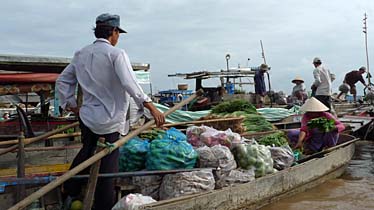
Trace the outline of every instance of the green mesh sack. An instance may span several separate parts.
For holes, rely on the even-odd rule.
[[[119,162],[119,171],[124,172],[138,171],[144,169],[145,167],[146,157],[150,147],[150,144],[148,140],[144,140],[139,138],[140,137],[136,137],[131,139],[119,149],[120,153]]]
[[[161,139],[157,139],[152,141],[150,145],[150,149],[147,155],[146,168],[148,170],[161,170],[184,169],[194,168],[198,156],[197,152],[193,149],[192,145],[186,141],[186,136],[181,132],[174,128],[169,129],[171,130],[166,131],[166,135]]]

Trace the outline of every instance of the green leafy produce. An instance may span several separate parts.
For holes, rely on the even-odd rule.
[[[335,127],[335,121],[333,119],[329,119],[322,117],[318,117],[320,118],[315,118],[311,120],[307,123],[307,126],[311,129],[316,128],[320,130],[322,132],[328,132],[332,131]]]
[[[267,146],[272,146],[279,147],[288,145],[288,141],[286,136],[284,132],[282,131],[278,131],[272,134],[267,135],[263,137],[258,140],[258,143]]]
[[[219,104],[214,107],[213,106],[212,112],[213,114],[232,113],[236,111],[243,111],[250,114],[257,113],[257,111],[255,107],[250,103],[249,102],[242,99],[234,99],[236,100],[227,101]]]
[[[259,132],[270,131],[274,129],[273,125],[265,119],[262,115],[256,114],[247,114],[246,116],[245,114],[245,118],[243,121],[244,127],[246,131],[250,133],[255,132]]]
[[[160,139],[164,136],[166,132],[164,130],[155,128],[150,131],[147,131],[140,134],[139,135],[140,138],[145,139],[152,140],[156,139]]]
[[[245,131],[250,133],[259,132],[270,131],[274,129],[273,125],[269,122],[261,115],[257,111],[253,105],[247,101],[240,99],[224,102],[216,106],[212,109],[211,116],[222,117],[226,118],[227,117],[244,117],[242,125]]]

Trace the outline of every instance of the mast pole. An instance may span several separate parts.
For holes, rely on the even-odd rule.
[[[370,79],[371,77],[369,69],[369,64],[368,47],[367,30],[367,15],[365,12],[363,20],[364,27],[363,28],[363,32],[365,35],[365,41],[366,57],[367,69],[368,81],[368,85],[372,84],[371,83]]]

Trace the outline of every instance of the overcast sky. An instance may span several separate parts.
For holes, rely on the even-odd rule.
[[[362,20],[364,12],[368,13],[369,54],[374,56],[374,1],[370,0],[351,1],[345,0],[265,0],[261,1],[249,0],[116,0],[110,1],[84,0],[19,0],[15,1],[2,1],[0,8],[0,53],[71,57],[76,50],[94,41],[92,30],[97,15],[108,12],[121,15],[121,24],[129,33],[121,36],[118,46],[126,50],[133,62],[151,63],[152,79],[154,90],[175,88],[178,83],[184,83],[182,79],[170,78],[166,75],[178,72],[188,72],[204,70],[216,70],[226,68],[225,53],[231,53],[230,66],[247,66],[247,58],[251,59],[248,66],[259,66],[262,62],[260,40],[263,41],[267,63],[272,67],[271,74],[273,88],[278,91],[282,90],[288,93],[292,90],[291,80],[296,76],[303,76],[308,90],[312,82],[312,59],[316,56],[321,57],[324,65],[337,75],[337,79],[333,84],[335,92],[342,81],[345,73],[366,64]],[[362,89],[362,85],[357,86]]]

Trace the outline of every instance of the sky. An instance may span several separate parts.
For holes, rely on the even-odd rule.
[[[74,52],[95,40],[92,29],[95,25],[95,18],[102,13],[120,14],[122,26],[128,33],[121,36],[117,47],[125,49],[132,62],[150,63],[153,90],[175,89],[178,83],[188,83],[193,87],[191,81],[168,77],[168,74],[209,70],[214,71],[226,68],[225,56],[228,52],[231,56],[229,63],[231,67],[244,66],[259,66],[262,62],[260,39],[263,43],[266,60],[271,69],[270,73],[273,90],[290,93],[293,85],[290,81],[297,76],[303,77],[308,90],[313,81],[313,68],[312,61],[314,57],[321,57],[324,66],[337,75],[332,90],[336,93],[344,78],[345,73],[366,65],[364,38],[362,30],[364,13],[368,13],[368,28],[369,56],[374,55],[374,21],[374,1],[370,0],[351,1],[345,0],[281,0],[265,0],[261,1],[249,0],[115,0],[108,1],[86,0],[26,0],[8,1],[2,0],[0,18],[0,54],[32,55],[45,56],[72,57]],[[217,86],[208,81],[207,85]],[[364,89],[360,83],[358,89]]]

